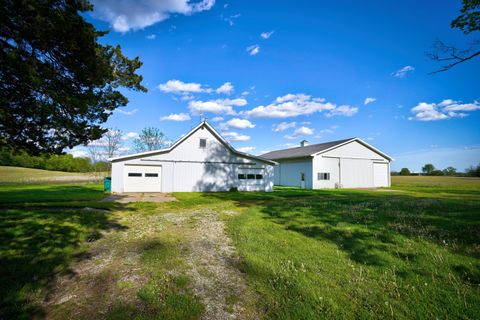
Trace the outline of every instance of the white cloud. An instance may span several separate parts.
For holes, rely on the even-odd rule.
[[[412,72],[416,70],[415,69],[413,66],[410,66],[408,65],[392,73],[391,75],[398,78],[404,78],[407,74]]]
[[[149,40],[153,40],[157,37],[156,36],[155,34],[149,34],[151,35],[147,35],[146,38]]]
[[[469,115],[465,112],[480,110],[480,102],[476,101],[472,103],[466,103],[464,104],[458,101],[451,99],[446,99],[438,103],[431,103],[421,102],[411,109],[411,112],[414,113],[414,117],[409,117],[409,120],[427,121],[431,121],[444,120],[451,118],[463,118]]]
[[[130,30],[139,30],[165,20],[172,14],[192,15],[192,14],[211,9],[215,3],[215,0],[204,0],[193,2],[186,0],[165,0],[161,1],[151,0],[137,0],[133,2],[129,0],[93,0],[94,8],[93,15],[97,18],[109,22],[115,31],[124,33]]]
[[[129,116],[133,115],[138,112],[138,109],[134,109],[130,111],[126,111],[119,108],[114,110],[116,111],[115,112],[121,113],[121,114]]]
[[[222,130],[227,130],[230,128],[242,129],[253,128],[256,126],[253,124],[248,120],[244,119],[235,118],[230,120],[225,123],[222,123],[220,126]]]
[[[246,50],[249,54],[249,55],[253,56],[258,54],[260,50],[260,46],[258,45],[254,45],[247,47]]]
[[[334,104],[327,102],[322,98],[312,98],[311,96],[303,94],[286,94],[288,95],[277,97],[274,102],[266,106],[259,106],[251,110],[245,112],[246,115],[252,117],[275,118],[283,118],[294,117],[302,115],[308,115],[326,110],[332,110],[336,108]]]
[[[292,135],[285,135],[284,137],[288,139],[295,139],[299,137],[300,136],[306,136],[313,135],[314,133],[314,129],[304,126],[297,128],[293,133]]]
[[[87,151],[81,147],[75,147],[73,148],[65,151],[68,153],[72,155],[73,157],[78,158],[82,158],[89,157],[89,155]]]
[[[169,93],[178,94],[199,93],[206,92],[208,93],[212,91],[210,88],[204,88],[201,84],[197,83],[186,83],[179,80],[172,79],[163,84],[160,84],[158,87],[161,91]]]
[[[129,132],[127,133],[122,136],[122,140],[125,141],[137,138],[139,137],[139,134],[136,132]]]
[[[336,108],[329,111],[326,115],[327,117],[340,116],[344,116],[348,117],[352,116],[357,113],[359,109],[357,107],[353,107],[346,105],[341,105],[343,106],[336,107]]]
[[[219,116],[212,118],[212,121],[215,122],[219,122],[224,120],[224,118]]]
[[[216,89],[216,93],[221,94],[225,94],[230,95],[234,90],[234,89],[233,85],[229,82],[225,82],[223,85]]]
[[[272,130],[275,132],[281,132],[286,130],[290,128],[294,128],[296,126],[296,122],[281,122],[281,123],[274,125]]]
[[[259,35],[264,39],[269,39],[274,33],[273,29],[272,31],[268,32],[263,32]]]
[[[318,132],[322,134],[328,133],[326,134],[334,133],[334,130],[330,129],[323,129]]]
[[[249,91],[244,91],[240,94],[243,96],[245,96],[249,95]]]
[[[371,97],[367,97],[364,101],[364,105],[367,105],[376,101],[378,99]]]
[[[231,15],[223,19],[225,20],[225,21],[229,23],[230,26],[233,26],[235,23],[235,19],[239,18],[242,15],[238,13],[237,14]]]
[[[226,138],[227,140],[232,141],[246,141],[250,140],[250,136],[246,135],[243,135],[236,132],[222,132],[222,136]]]
[[[250,153],[256,149],[256,148],[251,146],[248,146],[244,147],[236,148],[238,151],[246,153]]]
[[[234,106],[243,106],[247,104],[247,100],[240,98],[236,99],[221,99],[205,101],[190,101],[189,105],[189,109],[192,114],[197,115],[205,112],[209,112],[217,114],[224,114],[233,115],[237,113],[233,109]]]
[[[191,119],[190,115],[186,113],[181,113],[177,114],[171,114],[167,116],[161,117],[161,120],[164,121],[164,120],[171,121],[187,121]]]

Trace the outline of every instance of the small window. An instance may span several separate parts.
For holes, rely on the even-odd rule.
[[[319,180],[330,180],[330,173],[318,173],[317,178]]]
[[[199,147],[202,148],[206,148],[207,142],[207,140],[203,138],[201,138],[199,142]]]
[[[246,175],[244,174],[238,174],[238,179],[246,179]]]
[[[128,173],[128,176],[131,177],[142,177],[142,173]]]
[[[158,177],[158,173],[145,173],[145,177]]]
[[[302,171],[301,176],[301,181],[305,181],[305,175]]]
[[[255,174],[247,174],[247,179],[255,179]]]
[[[261,174],[256,174],[255,177],[256,180],[260,180],[263,179],[263,175]]]

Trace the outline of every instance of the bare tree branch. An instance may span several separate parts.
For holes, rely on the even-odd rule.
[[[436,40],[434,43],[434,51],[427,53],[427,56],[431,59],[435,61],[443,62],[447,61],[451,63],[449,63],[444,65],[439,69],[428,74],[430,75],[446,71],[450,69],[459,64],[474,58],[475,57],[480,55],[480,51],[472,47],[478,45],[478,41],[475,41],[470,48],[464,50],[460,50],[453,46],[447,45],[440,40]]]

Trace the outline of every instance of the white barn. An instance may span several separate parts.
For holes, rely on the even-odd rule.
[[[203,192],[226,191],[236,188],[240,191],[273,191],[274,179],[274,161],[236,151],[207,121],[203,121],[177,141],[169,148],[117,157],[109,159],[112,163],[112,192],[116,193],[129,192]]]
[[[391,186],[390,175],[390,162],[394,159],[358,138],[352,138],[343,140],[311,145],[305,140],[301,142],[300,147],[274,151],[264,154],[260,157],[272,160],[278,163],[275,167],[274,173],[275,177],[274,184],[284,186],[293,186],[311,189],[332,188],[363,188],[386,187]]]

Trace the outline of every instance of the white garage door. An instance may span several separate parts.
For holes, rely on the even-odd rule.
[[[124,170],[124,192],[161,192],[162,170],[162,166],[147,166],[129,165],[125,165]]]
[[[373,187],[373,174],[372,161],[368,159],[358,159],[340,158],[340,177],[341,183],[343,188],[369,188]]]
[[[388,169],[388,164],[386,163],[373,163],[374,173],[374,186],[377,187],[388,187],[388,178],[389,174]]]

